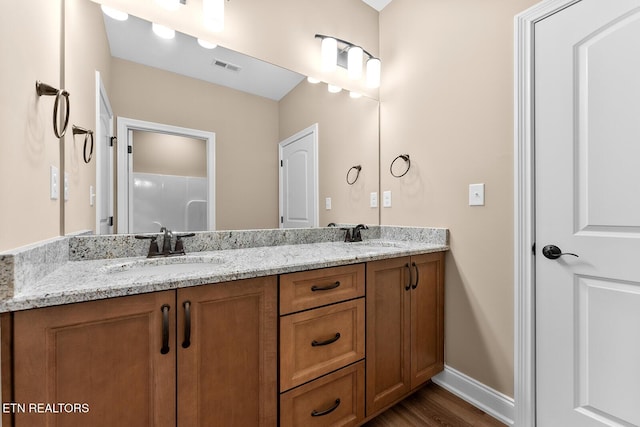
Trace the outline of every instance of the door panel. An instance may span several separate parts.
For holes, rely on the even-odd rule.
[[[640,399],[639,377],[640,337],[640,266],[637,260],[640,249],[640,201],[640,170],[637,166],[640,150],[640,57],[635,53],[640,51],[640,0],[611,1],[583,0],[535,24],[535,69],[536,287],[537,424],[542,426],[585,427],[608,425],[621,426],[640,425],[637,404]],[[550,244],[577,255],[548,259],[542,255],[542,248]]]

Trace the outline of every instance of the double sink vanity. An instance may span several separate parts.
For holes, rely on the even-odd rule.
[[[376,226],[362,232],[362,242],[343,242],[344,231],[334,228],[201,232],[184,240],[185,256],[146,258],[149,242],[127,235],[65,237],[0,255],[0,303],[2,334],[2,401],[17,404],[3,414],[3,424],[21,426],[43,425],[266,426],[354,426],[362,424],[411,393],[443,368],[444,252],[448,250],[447,229]],[[32,403],[50,404],[54,411],[29,410]]]

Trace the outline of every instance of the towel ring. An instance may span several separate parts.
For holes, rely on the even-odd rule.
[[[36,89],[38,96],[55,96],[53,115],[53,123],[54,133],[57,138],[62,138],[65,134],[68,126],[70,114],[69,92],[63,89],[60,90],[39,81],[36,81]],[[59,122],[58,117],[58,110],[64,96],[66,109],[63,127],[61,133],[57,127]]]
[[[74,125],[72,125],[72,132],[74,136],[78,134],[85,135],[84,141],[83,152],[83,156],[84,162],[88,164],[92,158],[94,147],[94,134],[92,130],[88,130],[84,128]],[[90,146],[89,153],[87,156],[87,143],[90,138]]]
[[[410,169],[411,166],[410,157],[408,154],[402,154],[398,156],[391,162],[390,168],[390,172],[392,176],[398,178],[402,177],[407,174]],[[398,175],[394,174],[393,170],[393,166],[395,162],[400,159],[404,160],[407,164],[406,170],[403,173]]]
[[[349,185],[353,185],[357,180],[359,176],[360,172],[362,168],[361,165],[355,165],[357,166],[352,166],[348,171],[346,176],[346,180]],[[350,181],[349,177],[352,170],[356,169],[356,174],[355,178],[351,181]]]

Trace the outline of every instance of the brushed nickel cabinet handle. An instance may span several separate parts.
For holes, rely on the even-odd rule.
[[[321,341],[313,340],[311,344],[314,347],[318,346],[322,346],[326,345],[331,344],[337,341],[340,337],[341,336],[339,332],[337,333],[336,333],[334,337],[329,339],[325,341]]]
[[[312,417],[317,417],[326,415],[332,412],[338,408],[341,402],[339,398],[337,399],[336,399],[334,404],[329,408],[321,411],[315,410],[312,411],[311,414]]]

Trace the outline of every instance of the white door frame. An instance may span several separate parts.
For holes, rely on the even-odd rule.
[[[118,233],[129,233],[129,216],[130,212],[129,199],[129,190],[131,166],[129,161],[128,146],[128,135],[130,130],[138,130],[162,133],[196,138],[205,140],[207,161],[207,194],[208,198],[207,213],[208,231],[215,230],[215,133],[196,129],[192,129],[122,117],[117,117],[117,135],[119,143],[117,149],[117,181],[118,185],[117,196],[118,205],[117,210],[118,214],[117,221]]]
[[[107,150],[103,143],[102,134],[96,135],[97,146],[96,149],[96,185],[93,193],[90,194],[91,202],[95,200],[96,220],[95,234],[100,234],[100,213],[102,209],[102,197],[96,197],[96,192],[100,191],[103,187],[102,178],[102,164],[100,160],[104,156],[109,156],[109,163],[112,169],[114,163],[113,154],[113,147]],[[108,133],[113,136],[113,124],[114,114],[105,88],[99,71],[95,71],[96,91],[96,103],[95,107],[96,119],[96,129],[99,133],[101,128],[101,111],[103,102],[107,109],[107,113],[110,115]],[[114,185],[113,178],[114,170],[110,171],[109,192],[111,196],[108,208],[110,217],[114,215],[113,208],[113,203]],[[113,225],[109,228],[113,233]]]
[[[313,209],[315,217],[313,227],[319,227],[319,175],[318,141],[318,123],[315,123],[280,142],[278,145],[279,184],[279,215],[278,220],[279,228],[283,228],[283,224],[282,220],[284,213],[284,208],[283,204],[284,200],[283,181],[283,168],[281,167],[283,158],[283,147],[287,145],[293,141],[297,140],[310,133],[313,135],[314,167],[313,185],[314,193],[315,193],[313,198],[314,204]]]
[[[521,427],[534,427],[536,423],[536,405],[535,323],[535,260],[532,249],[535,242],[535,234],[534,119],[534,27],[536,23],[565,8],[582,0],[546,0],[526,10],[515,17],[514,28],[514,196],[514,345],[514,390],[515,410],[514,425]]]

